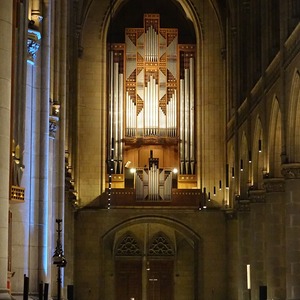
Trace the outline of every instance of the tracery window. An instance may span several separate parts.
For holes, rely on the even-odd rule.
[[[141,250],[134,236],[130,233],[129,233],[125,235],[118,245],[116,249],[115,255],[118,256],[140,256],[141,254]]]
[[[174,250],[171,243],[165,235],[161,233],[159,233],[152,241],[149,247],[148,255],[151,256],[173,256],[174,254]]]

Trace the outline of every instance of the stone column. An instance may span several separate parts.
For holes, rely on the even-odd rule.
[[[250,190],[249,195],[251,210],[250,216],[251,220],[251,229],[250,240],[251,246],[250,250],[251,278],[251,294],[254,296],[251,298],[256,299],[257,294],[259,296],[259,286],[266,286],[266,274],[264,261],[265,257],[264,253],[265,249],[265,219],[266,215],[265,206],[265,190]]]
[[[265,237],[265,258],[266,278],[268,299],[285,299],[285,279],[283,275],[285,272],[285,265],[284,267],[285,259],[285,231],[284,229],[285,225],[284,202],[284,182],[283,178],[264,178],[264,185],[266,192]]]
[[[286,241],[286,300],[300,300],[300,163],[296,163],[294,164],[286,164],[282,166],[282,173],[285,179],[285,207],[286,215],[285,219]]]
[[[7,289],[8,254],[8,218],[9,202],[10,154],[10,127],[11,121],[10,117],[11,111],[11,70],[12,48],[12,25],[13,3],[11,0],[2,0],[0,3],[0,61],[1,59],[0,68],[0,130],[0,172],[1,176],[0,185],[0,201],[1,205],[0,214],[0,239],[1,243],[0,248],[0,299],[11,299]]]

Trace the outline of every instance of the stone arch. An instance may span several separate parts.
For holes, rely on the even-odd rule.
[[[264,137],[262,125],[261,120],[259,114],[256,119],[255,127],[254,132],[252,149],[253,149],[252,153],[252,157],[253,179],[253,187],[256,189],[262,189],[263,185],[263,175],[265,171],[266,173],[264,162]]]
[[[292,82],[290,94],[290,103],[288,111],[287,137],[287,155],[290,162],[300,162],[300,134],[299,130],[300,122],[300,74],[299,70],[296,70],[293,77]]]
[[[240,176],[240,183],[239,181],[240,189],[240,194],[243,200],[247,198],[248,187],[249,185],[249,175],[248,154],[248,143],[245,131],[243,131],[240,143],[240,150],[239,155],[238,168]]]
[[[203,272],[201,263],[203,254],[202,247],[202,239],[192,229],[181,223],[169,218],[165,218],[158,216],[142,216],[137,218],[131,219],[118,224],[109,230],[105,235],[101,237],[99,243],[102,260],[100,263],[101,268],[105,274],[102,283],[105,288],[102,296],[104,300],[106,295],[112,295],[114,292],[115,264],[121,259],[124,263],[124,257],[115,257],[113,248],[121,244],[129,236],[133,238],[142,248],[142,256],[127,257],[128,261],[145,263],[149,261],[165,258],[174,260],[174,266],[175,294],[177,287],[179,290],[180,282],[176,283],[176,273],[185,274],[180,276],[180,281],[188,281],[195,286],[187,292],[192,293],[197,293],[199,296],[203,290],[202,284],[195,284],[200,281],[199,278]],[[154,244],[160,249],[155,254],[149,251]],[[143,246],[137,242],[143,240]],[[189,259],[189,262],[184,263],[184,259]],[[193,299],[195,294],[188,297]]]
[[[237,173],[234,167],[235,163],[235,151],[233,143],[232,145],[231,143],[228,152],[228,174],[226,174],[226,181],[229,180],[229,195],[227,195],[227,193],[226,189],[228,189],[226,185],[227,183],[228,182],[224,182],[225,195],[229,197],[229,199],[227,200],[225,199],[226,202],[225,205],[229,204],[228,205],[233,208],[235,196],[237,194],[235,180]]]
[[[269,173],[271,177],[281,177],[281,145],[282,139],[281,112],[279,106],[278,100],[276,96],[274,96],[272,104],[270,120],[269,127],[268,152],[269,162]]]

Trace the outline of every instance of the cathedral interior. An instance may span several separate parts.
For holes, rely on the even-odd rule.
[[[0,203],[0,299],[112,300],[300,300],[300,0],[293,0],[0,0]]]

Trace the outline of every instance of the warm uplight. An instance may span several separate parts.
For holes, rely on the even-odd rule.
[[[136,174],[136,169],[135,168],[131,168],[130,171],[130,173],[134,174],[135,172]]]
[[[178,172],[178,169],[176,168],[174,168],[172,172],[175,174],[179,173]]]

